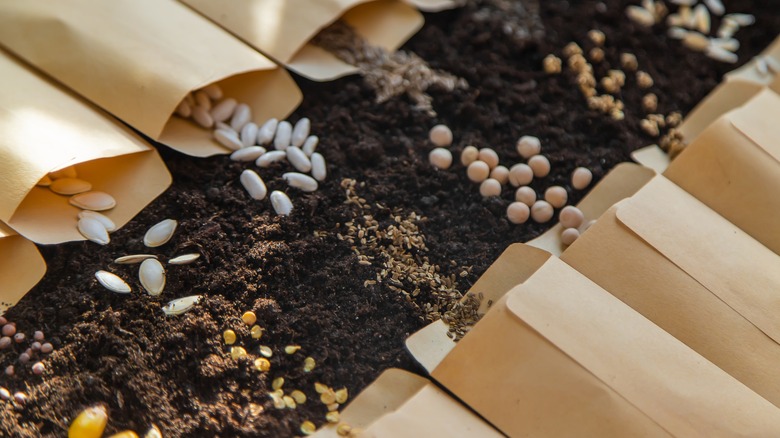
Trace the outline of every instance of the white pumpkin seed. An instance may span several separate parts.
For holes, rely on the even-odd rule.
[[[163,438],[163,436],[161,432],[157,426],[153,424],[152,424],[148,431],[147,431],[143,437],[144,438]]]
[[[175,114],[181,117],[185,118],[189,118],[192,114],[192,107],[185,101],[181,101],[175,110]]]
[[[228,98],[221,101],[214,106],[211,110],[210,114],[215,122],[224,122],[232,117],[237,105],[237,101],[232,98]]]
[[[315,180],[321,182],[325,180],[327,176],[327,170],[326,163],[324,158],[321,154],[317,153],[313,153],[311,156],[311,160],[312,166],[311,173]]]
[[[104,225],[98,220],[91,218],[82,218],[78,220],[77,227],[79,232],[90,241],[103,245],[109,244],[110,240],[108,233]]]
[[[211,100],[220,100],[223,96],[223,92],[220,86],[216,84],[211,84],[202,88],[201,91],[205,93]]]
[[[209,96],[201,90],[199,90],[194,93],[194,97],[197,105],[198,106],[202,107],[207,110],[211,110],[212,106],[211,100]]]
[[[115,231],[117,228],[115,224],[111,219],[104,215],[100,213],[92,211],[87,210],[83,210],[78,214],[78,218],[91,218],[100,221],[104,226],[109,233]]]
[[[288,196],[284,192],[278,191],[273,191],[270,196],[271,203],[273,208],[277,214],[281,216],[285,216],[290,214],[293,208],[292,202]]]
[[[260,200],[265,199],[267,192],[267,188],[261,177],[255,172],[249,169],[245,169],[240,176],[240,181],[249,194],[253,199]]]
[[[192,119],[199,125],[204,128],[209,129],[214,126],[214,120],[210,113],[208,109],[198,105],[192,109]]]
[[[74,166],[70,166],[54,171],[50,172],[49,175],[54,180],[62,178],[77,178],[78,176],[77,172]]]
[[[157,259],[146,259],[141,264],[139,270],[139,279],[142,285],[149,295],[156,296],[162,293],[165,286],[166,278],[164,267]]]
[[[310,135],[305,141],[302,147],[303,152],[310,158],[315,151],[318,145],[319,139],[317,135]]]
[[[292,125],[287,121],[282,121],[278,123],[275,135],[274,141],[274,145],[276,150],[285,150],[289,146],[291,142],[292,130]]]
[[[317,190],[318,186],[317,181],[313,178],[307,175],[301,173],[293,172],[287,172],[282,175],[283,179],[287,182],[289,186],[297,188],[305,192],[312,192]]]
[[[196,253],[192,253],[190,254],[185,254],[171,259],[167,262],[172,265],[182,265],[189,264],[195,261],[200,258],[200,254]]]
[[[278,121],[276,118],[272,118],[267,120],[258,131],[257,138],[257,145],[266,145],[272,141],[277,129]]]
[[[95,273],[95,277],[102,286],[109,290],[113,292],[126,294],[131,292],[131,287],[122,279],[118,276],[110,272],[102,270],[100,270]]]
[[[135,264],[140,263],[147,259],[157,259],[157,255],[145,254],[134,254],[132,255],[122,256],[114,260],[114,263],[121,264]]]
[[[223,122],[215,122],[214,127],[216,129],[221,129],[235,132],[232,127],[228,124]],[[238,135],[238,133],[235,134]]]
[[[246,123],[250,122],[252,115],[250,107],[246,104],[242,103],[236,106],[235,110],[231,119],[230,125],[235,131],[240,132]]]
[[[258,167],[265,168],[270,167],[274,163],[286,159],[287,155],[285,151],[276,150],[267,152],[261,156],[256,160],[256,164]]]
[[[655,18],[652,12],[642,7],[634,5],[629,5],[631,6],[626,7],[626,16],[637,24],[644,27],[652,27],[655,23]]]
[[[738,60],[738,56],[734,53],[717,46],[709,45],[706,50],[706,55],[710,58],[721,62],[730,63],[736,63]]]
[[[194,295],[170,301],[169,303],[162,307],[163,312],[167,315],[173,316],[182,314],[192,309],[199,301],[201,297],[200,295]]]
[[[286,149],[287,159],[293,166],[297,170],[301,172],[308,172],[312,169],[312,164],[310,160],[300,148],[296,146],[291,146]]]
[[[258,127],[255,123],[249,121],[242,129],[240,135],[241,142],[244,148],[249,147],[255,145],[257,139]]]
[[[295,125],[292,131],[291,138],[291,144],[294,146],[301,147],[309,135],[310,131],[310,120],[305,117],[299,120]]]
[[[709,34],[711,27],[711,21],[710,14],[706,6],[702,4],[699,4],[693,9],[695,28],[699,31],[704,34]]]
[[[61,179],[54,180],[49,187],[49,189],[58,194],[65,195],[74,195],[80,193],[86,192],[92,189],[92,184],[84,180],[76,178],[59,178]]]
[[[723,18],[731,20],[741,27],[749,26],[755,23],[755,18],[752,14],[740,13],[730,13]]]
[[[177,225],[177,221],[170,219],[166,219],[149,228],[144,237],[144,245],[148,247],[158,247],[168,242],[175,232]]]
[[[235,151],[230,155],[230,159],[234,161],[245,162],[254,161],[261,156],[266,153],[266,149],[261,146],[250,146]]]
[[[683,45],[694,51],[705,51],[709,45],[709,39],[705,36],[700,33],[693,31],[686,34],[682,40]]]
[[[69,200],[70,204],[85,210],[100,211],[108,210],[116,206],[116,201],[112,196],[106,193],[98,191],[89,191],[72,196]]]
[[[711,12],[719,17],[725,13],[725,8],[721,0],[704,0],[704,2]]]
[[[36,184],[37,186],[44,187],[49,187],[53,181],[48,175],[44,175]]]
[[[235,131],[231,130],[220,129],[216,129],[213,134],[215,140],[222,145],[232,150],[237,150],[242,149],[243,145],[238,135]]]

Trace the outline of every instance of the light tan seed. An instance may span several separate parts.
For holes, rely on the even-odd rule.
[[[236,333],[232,330],[228,329],[223,332],[223,338],[226,345],[232,345],[236,342],[237,338]]]
[[[741,13],[731,13],[724,16],[724,20],[727,19],[737,24],[738,26],[745,27],[755,24],[755,16],[751,14]]]
[[[269,358],[273,356],[273,352],[271,348],[267,346],[259,346],[259,351],[261,355],[267,358]]]
[[[711,27],[711,21],[710,14],[707,8],[704,4],[700,4],[693,8],[695,27],[698,31],[706,35],[710,33]]]
[[[253,325],[250,330],[250,334],[253,339],[259,339],[262,337],[263,333],[263,329],[259,326],[257,325]]]
[[[85,210],[98,211],[110,210],[116,206],[116,200],[110,195],[106,193],[98,191],[89,191],[72,196],[69,200],[70,204]]]
[[[460,160],[462,165],[468,166],[475,161],[478,160],[479,151],[476,147],[469,145],[464,148],[461,153]]]
[[[283,398],[285,405],[288,409],[294,409],[297,407],[297,403],[295,401],[291,396],[285,395]]]
[[[709,39],[704,35],[700,33],[691,31],[692,32],[687,32],[682,41],[683,45],[692,50],[701,52],[706,50],[709,45]]]
[[[50,185],[49,188],[52,192],[63,195],[73,195],[86,192],[92,189],[92,184],[87,181],[77,178],[62,178],[53,181]]]
[[[479,150],[478,159],[483,162],[489,165],[489,169],[495,168],[499,163],[499,158],[497,153],[491,148],[483,148]]]
[[[285,353],[289,355],[293,354],[300,350],[302,348],[298,345],[287,345],[285,348]]]
[[[509,171],[508,179],[511,185],[515,187],[523,186],[529,184],[533,179],[534,174],[532,168],[526,164],[520,163],[512,166],[512,167]]]
[[[490,172],[490,168],[488,164],[482,161],[478,160],[468,165],[467,171],[467,175],[469,179],[473,182],[478,183],[482,182],[488,178]]]
[[[244,125],[250,122],[252,118],[252,114],[251,109],[247,104],[241,103],[236,106],[234,113],[231,118],[230,125],[236,132],[240,132]]]
[[[183,118],[187,118],[191,117],[192,113],[192,108],[189,103],[186,102],[188,101],[181,101],[175,110],[175,114]]]
[[[204,128],[209,129],[213,127],[215,122],[208,109],[201,106],[195,106],[192,110],[192,119],[199,125]]]
[[[549,204],[556,208],[561,208],[566,205],[567,199],[568,197],[566,189],[560,186],[552,186],[545,191],[544,198]]]
[[[70,166],[63,168],[49,173],[49,177],[54,180],[64,178],[77,178],[78,176],[76,168],[73,166]]]
[[[312,422],[307,420],[302,423],[300,427],[301,432],[305,435],[309,435],[313,434],[316,430],[316,426]]]
[[[337,434],[340,436],[344,436],[346,437],[351,435],[353,431],[353,429],[351,425],[345,423],[341,424],[337,427]]]
[[[213,135],[214,139],[220,144],[232,150],[239,150],[243,148],[243,144],[240,139],[238,135],[234,130],[220,129],[214,130]]]
[[[603,61],[605,56],[605,54],[602,48],[598,47],[594,47],[589,51],[588,56],[591,61],[595,63],[599,63]]]
[[[329,388],[328,390],[320,394],[320,401],[324,404],[328,405],[336,402],[336,396],[335,392],[331,389]]]
[[[321,394],[326,392],[330,389],[327,386],[321,383],[317,382],[316,381],[314,385],[315,391],[319,394]]]
[[[530,216],[530,208],[525,203],[519,202],[512,202],[507,208],[507,217],[510,222],[514,224],[521,224],[526,222]]]
[[[518,188],[515,193],[515,201],[523,203],[529,207],[533,205],[537,199],[537,195],[533,188],[527,186],[523,186]]]
[[[237,360],[246,356],[247,356],[247,352],[246,351],[243,347],[237,346],[235,347],[231,347],[230,351],[231,357],[233,360]]]
[[[539,200],[534,203],[531,208],[531,217],[535,222],[540,223],[545,223],[552,219],[554,211],[553,207],[547,202],[543,200]]]
[[[439,147],[446,147],[451,145],[453,140],[453,136],[452,132],[448,126],[440,124],[433,127],[429,132],[429,140],[435,145]]]
[[[254,325],[257,320],[256,314],[252,311],[245,311],[247,312],[243,313],[241,318],[244,323],[249,326],[254,326]]]
[[[577,43],[573,42],[569,42],[563,49],[563,54],[567,57],[571,57],[578,54],[582,54],[582,50],[581,48]]]
[[[704,3],[709,9],[712,13],[719,16],[724,14],[725,8],[721,0],[704,0]]]
[[[203,91],[199,90],[194,93],[195,102],[198,106],[202,107],[207,110],[211,110],[212,104],[210,97]]]
[[[286,404],[284,403],[283,396],[282,394],[273,393],[269,393],[269,396],[272,398],[274,406],[277,409],[284,409],[286,408]]]
[[[439,147],[432,150],[429,154],[429,161],[431,165],[438,169],[447,169],[451,166],[453,159],[452,154],[449,150],[444,148]]]
[[[636,71],[638,67],[638,63],[637,59],[635,55],[631,53],[622,53],[620,56],[621,65],[624,70],[629,71]]]
[[[647,93],[649,94],[644,95],[642,101],[643,109],[648,112],[655,112],[657,109],[657,105],[658,101],[656,95],[652,93]]]
[[[329,411],[326,415],[325,417],[327,422],[335,424],[339,422],[340,420],[340,415],[338,411]]]
[[[316,366],[316,361],[311,357],[307,357],[304,361],[304,366],[303,368],[304,372],[311,372]]]
[[[108,232],[102,222],[92,218],[80,218],[77,223],[77,229],[84,237],[91,241],[102,245],[106,245],[110,242],[110,238]]]
[[[545,156],[541,155],[535,155],[528,160],[528,165],[532,170],[535,177],[540,178],[546,177],[549,174],[551,167],[549,160]]]
[[[146,259],[141,264],[139,270],[139,279],[142,285],[149,295],[156,296],[161,294],[166,284],[166,277],[163,265],[156,259]]]
[[[566,228],[561,234],[561,243],[568,246],[572,244],[580,235],[579,231],[575,228]]]
[[[541,151],[541,144],[540,139],[534,136],[525,135],[519,138],[516,144],[516,149],[520,156],[527,159],[533,157],[531,156],[538,155]]]
[[[206,86],[201,89],[211,100],[220,100],[223,96],[223,92],[221,88],[218,84],[213,83]]]
[[[490,178],[497,180],[502,186],[508,182],[509,178],[509,170],[505,166],[499,165],[492,170],[490,174]]]
[[[593,176],[591,171],[589,169],[582,167],[578,167],[573,171],[571,179],[572,183],[572,187],[577,190],[581,190],[585,188],[590,185]]]
[[[688,33],[688,31],[680,27],[674,26],[668,28],[667,32],[667,36],[670,38],[678,40],[683,40],[686,36]]]
[[[555,74],[559,74],[562,70],[562,63],[561,59],[556,56],[552,54],[548,54],[543,60],[543,68],[546,73],[551,75]]]
[[[254,365],[256,369],[262,372],[266,372],[270,370],[271,366],[271,363],[265,358],[258,358],[254,361]]]
[[[336,400],[337,403],[342,404],[346,403],[346,402],[348,398],[348,392],[347,388],[341,388],[335,392]]]
[[[738,60],[738,56],[734,53],[720,47],[711,45],[706,50],[706,56],[717,61],[728,63],[736,63]]]
[[[276,377],[272,382],[272,387],[274,390],[278,390],[282,388],[285,382],[285,381],[284,377]]]
[[[637,24],[644,27],[652,27],[655,23],[655,18],[652,12],[642,7],[633,5],[626,6],[626,13],[627,17]]]
[[[158,247],[168,242],[174,234],[178,224],[176,220],[166,219],[149,228],[144,237],[144,245],[148,247]]]
[[[486,198],[500,196],[501,194],[501,186],[500,182],[492,178],[488,178],[480,184],[480,189],[479,189],[481,196]]]
[[[636,74],[636,78],[638,86],[643,89],[647,89],[653,86],[654,82],[651,76],[647,73],[643,71],[638,71]]]
[[[559,215],[559,221],[564,228],[579,228],[583,224],[584,220],[584,215],[580,209],[574,206],[569,205],[562,209]]]
[[[605,34],[601,31],[596,29],[592,29],[587,34],[589,38],[594,44],[598,46],[602,46],[604,43],[606,38]]]
[[[210,114],[215,122],[224,122],[232,117],[237,105],[237,101],[232,98],[228,98],[221,101],[212,107]]]
[[[192,253],[190,254],[186,254],[175,257],[169,260],[167,264],[176,265],[184,265],[189,264],[194,262],[200,258],[200,253]]]
[[[297,404],[304,404],[307,400],[307,396],[302,391],[298,390],[293,390],[290,394],[290,396],[294,399]]]

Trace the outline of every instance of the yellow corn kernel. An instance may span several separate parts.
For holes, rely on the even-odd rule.
[[[247,354],[246,350],[242,347],[232,347],[230,351],[231,357],[235,360],[237,360],[242,357],[245,357]]]
[[[255,368],[262,372],[266,372],[270,370],[271,366],[271,363],[265,358],[259,358],[254,361],[254,364]]]
[[[68,431],[68,438],[100,438],[107,424],[108,415],[105,407],[101,405],[84,409],[72,422]]]
[[[263,334],[263,328],[257,325],[255,325],[251,327],[250,332],[252,338],[255,339],[260,339]]]
[[[223,332],[223,336],[225,344],[230,345],[231,345],[235,343],[237,338],[236,333],[232,330],[228,329]]]
[[[254,325],[257,320],[255,313],[251,311],[248,311],[243,314],[241,318],[246,325],[250,326]]]

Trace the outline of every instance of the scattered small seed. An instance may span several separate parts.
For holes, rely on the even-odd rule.
[[[317,181],[313,178],[309,176],[302,173],[292,172],[287,172],[282,175],[282,178],[286,181],[289,186],[300,189],[301,191],[308,192],[313,192],[317,190],[318,186]]]
[[[253,325],[250,330],[250,334],[253,339],[259,339],[262,337],[263,333],[263,329],[259,326],[257,325]]]
[[[528,165],[532,170],[535,177],[540,178],[546,177],[549,174],[551,167],[549,160],[545,156],[541,155],[536,155],[531,157],[528,161]]]
[[[231,357],[233,360],[237,360],[246,356],[247,354],[246,350],[242,347],[238,346],[233,346],[235,347],[231,347],[230,352]]]
[[[652,12],[642,7],[633,5],[626,6],[626,13],[627,17],[637,24],[644,27],[652,27],[655,23],[655,18]]]
[[[536,192],[532,188],[527,186],[523,186],[518,188],[515,193],[515,201],[520,202],[530,207],[536,202],[537,198]]]
[[[562,69],[562,63],[561,59],[556,56],[552,54],[548,54],[543,60],[543,68],[546,74],[557,74],[561,73]]]
[[[33,364],[31,368],[34,374],[39,375],[43,374],[45,370],[45,365],[41,362],[35,362],[37,363]]]
[[[43,343],[40,349],[41,353],[47,354],[52,352],[53,350],[53,345],[50,343]]]
[[[157,257],[156,255],[146,254],[136,254],[130,255],[120,257],[114,260],[114,263],[121,264],[135,264],[140,263],[147,259],[153,258],[156,259]]]
[[[243,103],[239,103],[236,107],[233,114],[231,118],[230,125],[236,132],[240,132],[245,125],[251,121],[252,115],[251,109],[248,105]]]
[[[289,345],[285,347],[285,353],[289,355],[293,354],[300,350],[302,348],[298,345]]]
[[[251,311],[247,311],[242,314],[241,318],[244,323],[249,326],[253,326],[257,320],[256,314]]]
[[[307,357],[304,361],[304,369],[303,367],[304,372],[311,372],[316,366],[316,361],[311,357]]]
[[[13,365],[10,365],[5,368],[5,374],[8,376],[13,376],[15,373],[15,369]]]
[[[490,172],[490,168],[488,164],[481,160],[477,160],[468,165],[467,171],[467,175],[469,179],[473,182],[478,183],[482,182],[488,178]]]
[[[199,125],[204,128],[209,129],[213,127],[215,122],[208,109],[199,105],[192,108],[192,119]]]
[[[312,157],[318,145],[319,141],[319,137],[315,135],[310,135],[305,141],[301,149],[307,156]]]
[[[271,118],[264,123],[259,129],[257,135],[256,143],[259,145],[264,146],[270,143],[273,139],[277,130],[278,122],[277,118]]]
[[[237,100],[230,98],[228,98],[221,101],[212,107],[210,114],[214,122],[224,122],[232,117],[237,105]]]
[[[274,390],[278,390],[282,388],[285,382],[285,381],[284,377],[276,377],[272,382],[272,387]]]
[[[30,346],[30,348],[34,351],[40,351],[41,346],[41,342],[37,341],[34,341]]]
[[[573,188],[577,190],[581,190],[589,186],[591,182],[593,177],[592,173],[589,169],[582,167],[578,167],[573,171],[571,179]]]
[[[183,118],[187,118],[191,117],[192,113],[192,108],[186,100],[180,102],[179,105],[178,105],[175,110],[175,114]]]
[[[494,168],[499,164],[499,158],[497,153],[491,148],[483,148],[479,150],[478,158],[479,160],[488,164],[490,170]]]
[[[711,27],[711,20],[709,11],[704,4],[700,4],[693,8],[694,21],[695,23],[695,28],[700,32],[704,34],[709,34]]]
[[[243,144],[238,135],[235,131],[226,129],[219,128],[213,131],[213,136],[216,141],[223,146],[235,151],[243,148]]]
[[[710,38],[710,46],[716,46],[721,48],[732,52],[736,51],[740,48],[740,44],[738,40],[734,38]]]
[[[328,388],[328,390],[320,394],[320,400],[323,404],[328,405],[332,404],[336,402],[336,397],[335,393],[332,389]]]
[[[299,147],[295,146],[289,146],[286,150],[287,156],[287,160],[292,164],[294,168],[300,172],[309,172],[312,168],[312,164],[309,158]]]
[[[13,337],[14,341],[17,343],[23,343],[26,338],[25,334],[23,333],[16,333]]]
[[[340,404],[345,404],[348,398],[348,392],[347,388],[341,388],[335,392],[336,398],[336,402]]]
[[[636,71],[638,68],[638,63],[637,59],[635,55],[631,53],[622,53],[620,56],[620,60],[622,68],[627,71]]]
[[[18,404],[22,405],[26,403],[28,398],[26,394],[22,392],[16,392],[13,397],[15,402]]]
[[[311,124],[308,118],[304,117],[299,120],[295,125],[292,131],[291,138],[291,143],[293,146],[300,147],[302,146],[309,135],[310,131]]]
[[[580,55],[583,53],[581,48],[578,44],[574,42],[569,42],[563,49],[563,54],[567,57],[571,57],[575,55],[580,54]]]
[[[655,112],[657,109],[657,103],[658,103],[656,95],[652,93],[647,93],[649,94],[644,95],[642,101],[643,109],[648,112]]]
[[[2,331],[2,335],[5,336],[12,336],[17,333],[16,332],[16,325],[13,323],[8,323],[3,326]]]
[[[285,409],[286,405],[283,399],[283,394],[280,394],[276,392],[269,393],[269,395],[272,398],[274,406],[277,409]]]
[[[254,360],[254,365],[256,369],[262,372],[266,372],[270,370],[271,366],[271,364],[269,360],[265,358],[258,358]]]
[[[429,140],[435,145],[439,147],[446,147],[451,145],[453,140],[453,134],[449,127],[442,124],[440,124],[433,127],[429,132]]]
[[[311,173],[315,180],[321,182],[325,180],[327,176],[327,168],[325,160],[323,156],[319,153],[311,153],[311,164],[312,166]]]
[[[453,160],[452,153],[447,149],[441,147],[437,147],[429,152],[429,161],[431,165],[438,169],[448,169],[451,165]]]
[[[706,50],[709,45],[709,39],[705,36],[700,33],[691,31],[686,33],[682,40],[683,45],[692,50],[701,52]],[[640,83],[640,87],[645,88],[647,87],[643,87]],[[640,77],[637,77],[638,82]]]
[[[340,415],[338,411],[334,410],[335,411],[329,411],[326,415],[325,417],[327,422],[335,424],[339,422],[340,420]]]
[[[285,404],[286,408],[290,409],[294,409],[297,407],[297,403],[295,401],[291,396],[287,395],[286,395],[282,397]]]
[[[277,151],[269,151],[263,154],[257,159],[255,164],[259,167],[264,168],[270,167],[272,164],[286,159],[287,155],[285,151],[275,150]]]
[[[257,173],[250,169],[246,169],[242,171],[239,179],[242,185],[251,197],[256,200],[261,200],[265,198],[267,194],[267,189],[265,184],[261,177]]]
[[[154,296],[160,295],[165,287],[166,279],[165,269],[161,263],[156,259],[146,259],[141,264],[139,270],[139,279],[142,285],[149,295]]]
[[[237,338],[236,333],[232,330],[228,329],[223,332],[223,338],[226,345],[232,345],[236,342]]]
[[[89,191],[72,196],[69,200],[70,204],[82,209],[94,211],[102,211],[111,209],[116,206],[116,201],[112,196],[106,193],[98,191]]]
[[[605,54],[602,48],[598,47],[595,47],[590,50],[588,55],[589,59],[593,62],[599,63],[603,61],[605,56]]]
[[[501,194],[501,183],[495,179],[489,178],[480,183],[480,189],[479,189],[481,196],[486,198],[500,196]]]
[[[273,352],[271,348],[267,346],[259,346],[259,351],[261,355],[267,358],[269,358],[273,356]]]
[[[112,273],[102,270],[100,270],[95,273],[95,276],[99,283],[108,290],[113,292],[126,294],[131,292],[131,288],[123,279],[116,275]]]
[[[245,148],[253,146],[256,144],[258,130],[258,126],[253,122],[249,122],[242,127],[239,138],[242,144],[242,148]]]
[[[544,198],[549,204],[556,208],[561,208],[566,205],[567,200],[568,196],[566,189],[560,186],[552,186],[545,191]]]
[[[467,166],[474,162],[478,160],[479,151],[476,147],[469,145],[464,148],[461,153],[460,160],[462,165]]]
[[[12,345],[12,340],[11,338],[7,336],[3,336],[0,340],[0,350],[6,349]]]
[[[79,219],[85,218],[89,218],[97,220],[102,223],[105,228],[109,233],[115,231],[117,228],[115,224],[111,219],[104,215],[100,213],[94,211],[86,210],[82,210],[78,215]]]
[[[525,203],[521,202],[512,202],[507,208],[506,214],[509,221],[514,224],[520,224],[525,223],[528,219],[530,215],[530,208]]]
[[[317,382],[315,382],[314,386],[315,390],[318,394],[322,394],[328,391],[329,389],[327,386],[321,383]]]
[[[307,420],[302,423],[300,427],[301,432],[305,435],[309,435],[313,434],[316,430],[316,426],[312,422]]]
[[[287,121],[282,121],[278,123],[274,140],[274,145],[276,150],[284,151],[291,143],[292,129],[292,125]]]
[[[559,215],[559,221],[564,228],[579,228],[583,224],[584,220],[584,215],[580,209],[574,206],[569,205],[563,208]]]
[[[552,219],[554,212],[553,206],[547,202],[543,200],[537,200],[531,207],[531,217],[535,222],[540,223],[545,223]]]
[[[728,19],[731,20],[741,27],[746,27],[751,25],[755,23],[755,16],[751,14],[741,13],[731,13],[724,16],[724,19]]]
[[[509,178],[509,169],[502,165],[498,165],[492,170],[490,174],[490,178],[497,180],[502,186],[508,182]]]
[[[659,127],[657,123],[648,119],[642,119],[640,122],[640,128],[647,134],[656,138],[660,133]]]
[[[337,427],[337,434],[340,436],[344,436],[346,437],[351,435],[353,431],[353,429],[351,425],[345,423],[341,424]]]
[[[91,241],[102,245],[106,245],[110,242],[110,238],[108,232],[103,223],[96,219],[85,217],[79,219],[77,223],[77,229],[84,237]]]
[[[206,110],[210,110],[212,106],[211,100],[209,96],[204,92],[201,89],[193,93],[194,98],[197,105],[206,109]]]
[[[668,28],[667,32],[667,36],[670,38],[678,40],[683,40],[689,32],[686,30],[680,27],[676,26],[672,26]]]
[[[718,46],[710,45],[706,50],[706,56],[717,61],[728,63],[736,63],[738,60],[738,56],[734,53]]]
[[[192,263],[201,257],[199,253],[192,253],[190,254],[186,254],[175,257],[169,260],[168,263],[172,265],[184,265]]]
[[[575,228],[566,228],[561,234],[561,242],[565,245],[571,245],[580,235],[579,231]]]
[[[149,228],[144,237],[144,245],[148,247],[158,247],[163,245],[169,241],[173,235],[176,229],[178,224],[176,220],[166,219]]]
[[[36,341],[42,341],[45,339],[44,334],[44,332],[39,330],[40,331],[35,331],[34,334],[33,339]]]

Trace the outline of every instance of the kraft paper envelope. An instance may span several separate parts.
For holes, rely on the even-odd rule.
[[[659,173],[663,173],[668,167],[671,161],[668,154],[655,144],[654,144],[636,150],[631,153],[631,158],[636,162]]]
[[[388,369],[366,388],[341,412],[339,424],[351,425],[354,435],[363,437],[404,436],[461,436],[498,437],[503,436],[458,402],[439,389],[428,380],[417,375],[398,369]],[[319,438],[338,437],[337,425],[330,424],[322,427],[314,436]]]
[[[758,60],[754,59],[737,69],[726,74],[723,81],[698,104],[685,118],[679,129],[686,142],[691,142],[705,129],[719,117],[723,114],[744,104],[753,96],[768,87],[780,92],[780,75],[770,73],[762,75],[756,67]],[[772,58],[776,64],[780,66],[780,36],[773,43],[764,50],[760,56]]]
[[[290,76],[271,61],[195,12],[174,0],[116,0],[107,2],[84,0],[43,0],[32,2],[0,2],[0,44],[95,104],[152,138],[189,155],[206,156],[231,152],[212,141],[212,132],[171,115],[189,92],[219,81],[227,95],[250,105],[255,120],[261,122],[270,117],[282,118],[291,112],[301,100],[301,93]]]
[[[212,20],[271,58],[287,66],[297,73],[314,81],[327,81],[358,72],[356,68],[340,60],[332,54],[312,44],[307,44],[318,32],[340,18],[354,28],[356,33],[372,44],[394,51],[418,30],[424,22],[422,15],[410,6],[395,0],[233,0],[229,2],[220,2],[209,0],[180,0]]]
[[[561,256],[564,261],[731,375],[776,405],[780,407],[780,375],[776,372],[780,359],[780,321],[775,310],[780,289],[780,257],[660,175],[632,197],[610,210]]]
[[[550,258],[530,279],[513,289],[464,337],[432,374],[434,378],[508,436],[617,436],[705,436],[747,436],[762,437],[780,435],[780,410],[738,381],[557,258]]]
[[[780,95],[768,90],[763,90],[742,107],[725,114],[709,127],[675,159],[665,173],[668,178],[772,250],[780,255],[780,223],[776,220],[780,210],[780,198],[777,194],[780,187],[780,125],[776,116],[780,113]]]
[[[0,315],[4,314],[7,308],[15,304],[42,278],[46,271],[46,264],[35,245],[30,241],[19,235],[2,223],[0,223]]]
[[[58,195],[43,187],[36,187],[36,183],[49,172],[75,164],[80,177],[92,183],[93,189],[109,193],[117,200],[117,207],[104,213],[121,227],[170,185],[171,177],[157,152],[126,126],[67,91],[44,78],[5,52],[0,50],[0,125],[0,186],[4,189],[0,195],[0,219],[20,234],[38,243],[51,244],[84,239],[77,229],[77,215],[80,210],[68,204],[68,197]]]

